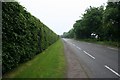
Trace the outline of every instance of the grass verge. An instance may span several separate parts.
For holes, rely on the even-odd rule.
[[[79,39],[79,41],[83,41],[93,43],[104,45],[113,47],[117,48],[120,47],[120,43],[119,42],[109,41],[100,41],[96,39]]]
[[[5,75],[5,78],[63,78],[65,74],[65,66],[66,68],[65,62],[64,51],[64,47],[62,42],[61,39],[57,41],[57,42],[52,45],[47,49],[43,52],[34,57],[35,58],[31,60],[23,64],[22,64],[17,68],[13,71]]]

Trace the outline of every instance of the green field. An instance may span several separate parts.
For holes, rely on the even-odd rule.
[[[66,65],[65,64],[64,49],[64,47],[61,39],[60,39],[43,52],[34,57],[33,59],[25,63],[20,65],[19,67],[15,69],[11,72],[8,73],[3,77],[8,78],[64,78]]]

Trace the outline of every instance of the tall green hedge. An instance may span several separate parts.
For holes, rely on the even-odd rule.
[[[49,46],[54,43],[58,39],[58,35],[57,35],[45,25],[38,19],[37,18],[33,16],[28,12],[17,2],[3,2],[2,5],[2,70],[3,74],[9,71],[17,66],[21,63],[31,59],[32,58],[36,55],[44,50]]]

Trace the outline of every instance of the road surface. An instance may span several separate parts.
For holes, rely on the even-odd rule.
[[[71,39],[65,39],[64,37],[63,41],[65,50],[65,53],[68,65],[67,76],[69,78],[120,78],[120,76],[118,68],[118,49],[116,48],[114,48],[106,46],[96,44],[85,42],[78,41]]]

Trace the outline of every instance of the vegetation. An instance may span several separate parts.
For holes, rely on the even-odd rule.
[[[2,72],[3,74],[14,68],[19,65],[19,64],[29,60],[33,58],[33,57],[49,47],[52,44],[58,40],[59,36],[57,35],[52,31],[38,19],[30,14],[30,13],[25,10],[24,7],[23,7],[16,2],[3,2],[2,5],[2,39]],[[50,55],[52,55],[51,53]]]
[[[119,45],[118,42],[112,41],[104,41],[106,40],[103,41],[95,39],[94,39],[88,38],[90,39],[78,39],[78,40],[86,42],[94,43],[98,44],[103,45],[114,47],[116,47],[116,49]]]
[[[63,50],[64,52],[64,47],[62,43],[62,40],[58,40],[58,41],[49,47],[47,48],[49,49],[47,49],[40,54],[38,54],[38,55],[34,57],[35,58],[23,64],[17,68],[16,69],[5,76],[4,75],[4,79],[5,77],[10,78],[63,78],[65,74],[65,61],[64,54]]]
[[[74,36],[74,29],[72,29],[68,32],[64,32],[62,36],[62,37],[67,38],[73,38]]]
[[[78,19],[74,25],[73,24],[73,29],[70,30],[70,31],[63,34],[62,37],[72,38],[79,39],[96,39],[98,41],[103,41],[116,42],[114,43],[118,42],[118,48],[120,45],[119,43],[120,39],[119,35],[120,33],[120,29],[118,27],[120,24],[120,8],[119,10],[120,6],[120,1],[118,2],[108,2],[106,7],[104,10],[104,6],[96,7],[91,7],[87,9],[79,21]]]

